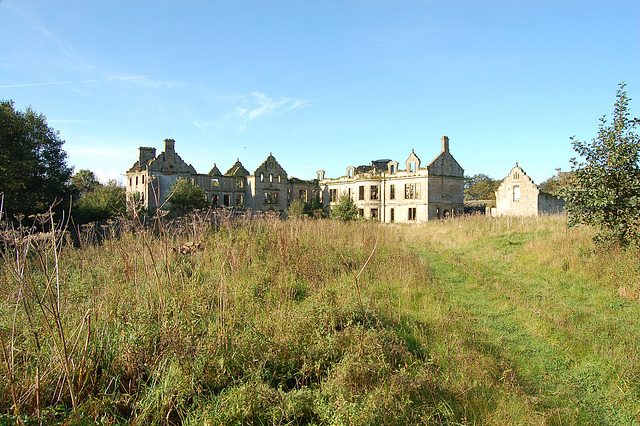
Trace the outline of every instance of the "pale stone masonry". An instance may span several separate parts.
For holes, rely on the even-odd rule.
[[[503,180],[496,192],[496,206],[491,212],[493,216],[536,216],[543,213],[551,214],[561,212],[564,207],[564,200],[547,193],[542,192],[539,188],[516,162],[516,166],[510,171],[508,176]]]
[[[129,199],[137,193],[143,207],[153,211],[158,208],[165,208],[170,189],[176,179],[184,178],[203,189],[209,204],[215,207],[225,207],[243,211],[274,212],[284,216],[289,205],[296,197],[308,202],[316,195],[328,210],[334,206],[341,193],[350,194],[362,217],[385,222],[420,222],[462,214],[464,210],[463,199],[464,171],[449,152],[449,138],[443,136],[441,152],[426,167],[422,167],[420,158],[412,151],[401,170],[398,162],[390,160],[374,160],[370,166],[348,167],[346,176],[333,179],[325,178],[325,172],[320,169],[316,180],[302,180],[290,177],[271,153],[253,173],[247,171],[239,160],[223,174],[215,164],[208,174],[199,174],[192,165],[188,164],[175,152],[175,140],[165,139],[165,150],[156,157],[156,148],[139,147],[139,160],[127,171],[126,191]]]
[[[167,199],[170,195],[169,191],[177,178],[187,179],[204,190],[207,201],[212,207],[224,207],[242,211],[248,210],[283,214],[292,200],[297,196],[306,200],[318,194],[317,182],[290,178],[272,154],[251,174],[239,160],[223,174],[215,163],[208,174],[199,174],[192,165],[186,163],[175,151],[175,140],[165,139],[165,150],[156,157],[156,148],[139,147],[139,160],[126,172],[126,192],[129,199],[137,193],[143,207],[153,212],[158,208],[166,208]]]
[[[332,207],[336,205],[340,196],[345,193],[349,195],[357,207],[361,217],[388,223],[395,222],[406,223],[425,222],[429,220],[463,214],[464,210],[463,198],[464,180],[464,171],[449,151],[449,139],[444,135],[441,140],[441,152],[426,167],[422,167],[421,161],[413,150],[404,164],[405,168],[400,170],[398,161],[382,160],[373,161],[370,166],[348,167],[346,175],[336,179],[326,179],[322,170],[318,171],[318,180],[324,203]]]

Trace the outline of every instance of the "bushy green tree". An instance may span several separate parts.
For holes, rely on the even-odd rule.
[[[332,208],[330,216],[331,218],[343,221],[347,221],[354,220],[358,218],[358,210],[348,193],[343,193],[338,200],[338,204]]]
[[[500,185],[501,181],[493,179],[485,174],[477,174],[473,176],[466,176],[464,179],[464,200],[495,200],[495,192]]]
[[[77,172],[71,177],[71,183],[74,190],[78,196],[93,190],[99,186],[100,182],[92,171],[87,169],[82,169]]]
[[[180,215],[199,209],[203,209],[207,207],[206,196],[203,189],[191,183],[188,179],[182,178],[177,178],[174,182],[169,191],[168,205],[170,212]]]
[[[89,222],[102,221],[124,215],[126,212],[126,201],[125,188],[115,180],[111,180],[105,185],[98,183],[93,188],[82,193],[76,201],[72,210],[72,215],[76,224],[89,223]]]
[[[30,214],[46,211],[56,201],[67,200],[70,193],[69,179],[73,170],[66,163],[67,154],[62,148],[64,141],[60,139],[59,133],[48,126],[45,116],[28,108],[24,111],[16,110],[12,101],[0,101],[0,192],[4,192],[4,207],[9,218],[17,213]]]
[[[563,192],[566,202],[570,225],[585,224],[592,225],[600,229],[595,241],[602,243],[615,243],[625,246],[639,240],[640,196],[640,139],[634,131],[640,120],[630,118],[628,99],[623,82],[618,89],[612,123],[608,123],[605,116],[601,118],[597,137],[590,142],[584,142],[571,138],[573,147],[582,160],[571,159],[572,175],[566,188]]]

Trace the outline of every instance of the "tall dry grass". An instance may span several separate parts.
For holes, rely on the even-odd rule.
[[[3,244],[0,298],[0,335],[2,348],[0,370],[0,420],[25,423],[242,424],[533,424],[631,419],[638,388],[633,381],[639,370],[632,357],[638,341],[633,339],[638,270],[630,252],[600,253],[591,245],[587,229],[566,230],[563,218],[551,217],[534,220],[470,218],[412,226],[321,220],[278,220],[272,217],[230,219],[194,216],[178,221],[149,224],[120,222],[75,231],[78,243],[70,245],[61,229],[41,240],[27,227]],[[617,340],[610,346],[585,331],[590,327]],[[606,388],[608,395],[598,400],[592,386]],[[618,418],[606,411],[618,409]]]

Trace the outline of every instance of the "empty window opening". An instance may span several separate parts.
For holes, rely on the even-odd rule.
[[[371,185],[370,188],[370,199],[373,200],[378,200],[379,196],[378,197],[379,186],[377,185]]]
[[[513,201],[516,202],[520,200],[520,187],[521,186],[517,185],[513,187]]]
[[[362,186],[363,185],[359,186],[359,194],[358,199],[360,200],[364,200],[365,188],[366,187]]]
[[[394,222],[395,220],[395,213],[394,208],[391,208],[390,211],[390,222]]]
[[[415,207],[411,207],[409,208],[408,209],[408,219],[409,221],[413,221],[416,220],[417,210],[417,208]]]
[[[278,192],[272,191],[265,191],[264,194],[264,203],[267,204],[278,204]]]

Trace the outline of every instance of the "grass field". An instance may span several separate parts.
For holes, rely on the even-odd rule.
[[[64,244],[64,233],[50,233],[40,239],[18,234],[4,247],[0,287],[0,423],[199,424],[506,424],[640,424],[640,253],[594,248],[589,228],[567,229],[564,216],[524,219],[469,217],[410,226],[360,222],[261,219],[226,222],[213,229],[197,219],[169,224],[150,230],[117,224],[82,233],[81,247]],[[174,249],[186,242],[194,242],[185,255]],[[97,232],[107,236],[99,243],[91,236]]]

